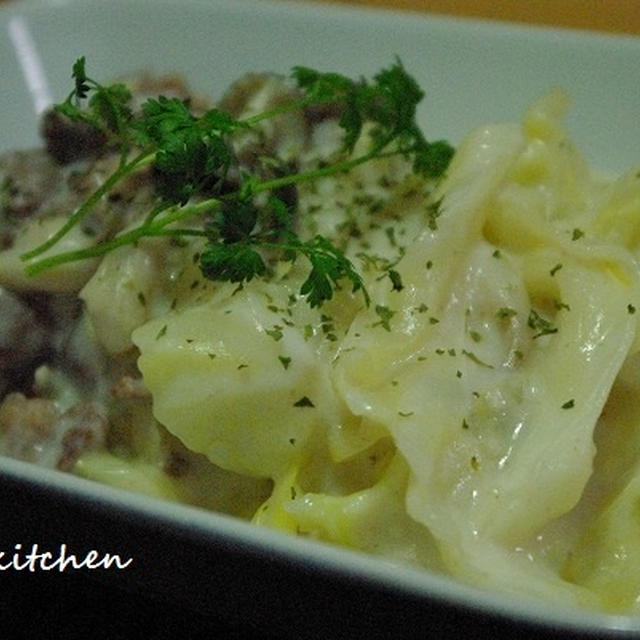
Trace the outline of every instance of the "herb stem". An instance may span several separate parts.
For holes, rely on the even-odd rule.
[[[69,218],[57,231],[44,242],[32,250],[23,254],[21,258],[24,262],[40,255],[55,245],[75,226],[84,218],[88,215],[93,208],[100,200],[104,196],[122,179],[129,174],[152,162],[156,154],[146,150],[140,153],[129,162],[121,166],[109,176]]]
[[[35,275],[49,268],[73,261],[92,258],[101,256],[117,248],[138,242],[144,237],[155,236],[206,236],[203,230],[185,228],[175,229],[165,229],[168,225],[210,210],[220,205],[220,201],[212,198],[189,206],[175,207],[173,211],[158,220],[153,220],[166,206],[160,205],[154,209],[155,216],[149,215],[143,224],[118,235],[105,242],[87,248],[63,252],[47,258],[41,259],[27,266],[25,271],[30,275]]]
[[[265,120],[281,115],[302,109],[315,102],[308,98],[301,98],[301,99],[278,106],[258,113],[238,121],[240,125],[250,128]]]
[[[337,174],[347,172],[354,168],[375,158],[382,157],[380,149],[387,145],[382,145],[376,147],[367,153],[354,158],[352,158],[321,167],[283,176],[267,181],[255,183],[252,187],[252,193],[254,194],[266,191],[272,191],[289,185],[312,181]],[[383,155],[394,155],[401,152],[391,152]]]

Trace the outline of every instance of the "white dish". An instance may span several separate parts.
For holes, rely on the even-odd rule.
[[[619,170],[637,163],[639,146],[638,107],[640,103],[640,39],[429,17],[419,14],[359,10],[285,1],[257,0],[68,0],[21,1],[0,8],[0,54],[3,90],[0,94],[0,150],[36,145],[38,115],[49,102],[62,99],[68,91],[71,63],[84,54],[95,78],[144,70],[182,73],[194,89],[214,97],[232,80],[248,70],[288,71],[295,63],[367,76],[398,56],[428,92],[421,114],[428,135],[456,142],[473,127],[482,122],[517,119],[528,104],[557,84],[565,88],[575,101],[568,128],[587,157],[597,168]],[[284,634],[326,637],[338,615],[345,636],[390,637],[402,625],[404,638],[429,623],[447,637],[494,637],[514,631],[520,637],[543,631],[599,637],[618,629],[640,633],[640,619],[571,612],[485,593],[423,572],[394,569],[377,560],[257,528],[223,517],[114,490],[14,461],[0,459],[0,506],[7,514],[4,532],[28,529],[31,540],[40,535],[81,545],[100,545],[136,559],[131,570],[120,572],[114,579],[179,599],[202,611],[213,611],[232,622],[248,619]]]

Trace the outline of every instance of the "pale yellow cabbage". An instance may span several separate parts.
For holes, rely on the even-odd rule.
[[[106,260],[83,293],[96,318],[103,344],[114,353],[135,344],[144,381],[153,398],[153,416],[187,449],[208,459],[220,478],[247,478],[242,505],[268,485],[268,494],[251,515],[255,523],[381,555],[389,561],[416,564],[482,586],[573,604],[631,610],[640,596],[640,448],[639,406],[637,312],[640,307],[638,252],[640,220],[640,172],[636,169],[616,181],[595,174],[570,142],[562,122],[568,103],[565,95],[555,91],[532,106],[520,124],[487,125],[471,133],[460,146],[445,179],[438,186],[407,175],[407,166],[383,162],[300,191],[300,209],[309,213],[308,231],[330,234],[362,268],[372,305],[344,289],[323,309],[311,309],[295,294],[305,273],[301,263],[267,281],[210,287],[196,296],[169,280],[151,292],[147,258],[138,248]],[[153,475],[132,482],[149,492],[180,499],[180,488]],[[86,458],[77,472],[108,481],[112,462]],[[125,288],[121,305],[105,315],[103,297]],[[140,291],[145,299],[181,301],[140,310]],[[393,288],[384,272],[392,264],[403,284]],[[376,208],[362,204],[365,193],[375,193]],[[142,478],[140,467],[129,461],[126,473]],[[362,234],[337,234],[357,224]]]

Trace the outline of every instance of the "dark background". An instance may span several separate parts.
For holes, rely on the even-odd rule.
[[[91,549],[135,559],[130,567],[122,570],[110,569],[51,571],[0,571],[0,638],[81,638],[88,640],[131,638],[176,639],[188,638],[266,640],[421,638],[426,640],[447,639],[567,639],[623,637],[619,635],[573,633],[462,608],[436,598],[431,600],[355,576],[296,562],[264,548],[253,547],[231,536],[212,540],[194,527],[179,525],[104,502],[81,500],[71,492],[10,476],[0,471],[0,549],[4,551],[3,565],[9,561],[16,542],[28,553],[34,543],[56,556],[62,542],[80,559]]]

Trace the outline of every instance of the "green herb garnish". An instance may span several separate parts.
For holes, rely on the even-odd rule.
[[[103,85],[87,75],[84,56],[74,63],[72,73],[74,88],[56,110],[68,118],[91,126],[103,136],[106,147],[120,153],[120,165],[47,241],[22,256],[31,275],[68,262],[101,256],[121,246],[133,244],[146,237],[203,237],[207,243],[197,259],[206,279],[242,283],[269,273],[269,258],[294,261],[300,255],[308,260],[312,269],[299,291],[313,308],[330,299],[345,279],[354,293],[361,290],[368,306],[370,301],[361,277],[347,257],[322,235],[303,240],[293,230],[293,213],[278,195],[280,189],[342,173],[377,158],[401,155],[410,161],[415,173],[436,179],[444,173],[454,152],[446,141],[427,142],[416,122],[416,108],[424,93],[398,60],[370,80],[354,80],[337,73],[326,73],[303,67],[294,67],[290,75],[301,93],[294,100],[244,119],[237,119],[215,107],[198,116],[186,101],[162,96],[145,101],[137,112],[131,106],[131,91],[122,84]],[[299,171],[286,166],[269,178],[241,172],[237,182],[232,184],[227,179],[235,161],[232,144],[233,136],[275,116],[328,102],[340,106],[339,124],[343,131],[342,151],[331,162]],[[152,167],[156,186],[156,199],[142,223],[88,248],[41,257],[89,214],[95,205],[126,177]],[[366,144],[357,144],[366,136]]]
[[[298,407],[313,408],[315,407],[314,403],[306,396],[303,396],[297,401],[293,404],[294,407]]]
[[[376,305],[375,310],[376,314],[381,319],[372,326],[382,326],[386,331],[391,331],[390,321],[396,312],[392,310],[388,307],[384,305]]]
[[[535,310],[531,309],[528,318],[527,323],[530,328],[536,331],[536,333],[532,339],[536,339],[542,336],[553,334],[558,332],[557,327],[553,326],[551,322],[540,315]]]

